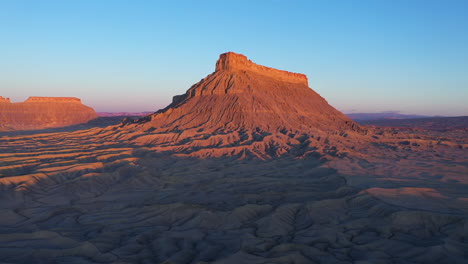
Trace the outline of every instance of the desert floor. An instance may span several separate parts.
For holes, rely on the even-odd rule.
[[[417,138],[409,131],[381,138],[371,145],[345,157],[306,157],[298,158],[286,156],[267,159],[223,157],[213,158],[182,157],[169,152],[159,152],[146,147],[109,139],[106,135],[112,131],[98,127],[80,130],[12,133],[0,133],[0,262],[5,263],[468,263],[468,165],[466,132],[448,133],[428,132]]]

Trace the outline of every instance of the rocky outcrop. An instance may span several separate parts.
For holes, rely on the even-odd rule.
[[[5,98],[1,96],[0,97],[0,103],[10,103],[10,98]]]
[[[50,103],[50,102],[54,103],[58,102],[63,103],[77,103],[81,104],[81,99],[73,97],[41,97],[31,96],[24,102],[27,103],[35,103],[39,102],[44,103]]]
[[[72,97],[29,97],[25,102],[17,103],[10,103],[9,99],[0,98],[0,102],[5,102],[0,104],[0,131],[21,130],[40,129],[66,126],[85,123],[98,117],[95,111],[90,107],[83,105],[80,99]]]
[[[301,83],[308,86],[307,76],[303,74],[295,73],[290,72],[267,67],[260,65],[254,63],[245,56],[241,54],[239,54],[232,52],[226,52],[228,53],[221,54],[219,59],[216,64],[216,72],[220,72],[224,71],[233,72],[240,70],[241,71],[247,71],[254,72],[258,74],[266,76],[279,80],[294,83]]]

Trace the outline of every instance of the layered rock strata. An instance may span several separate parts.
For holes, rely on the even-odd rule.
[[[18,103],[11,103],[8,99],[0,98],[0,131],[39,129],[68,126],[85,123],[98,117],[97,113],[92,108],[82,104],[80,99],[72,97],[29,97],[26,101]]]

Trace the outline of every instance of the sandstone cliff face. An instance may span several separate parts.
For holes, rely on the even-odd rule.
[[[215,72],[230,71],[228,72],[245,71],[254,72],[261,75],[270,77],[279,80],[295,83],[301,83],[308,86],[308,83],[306,75],[298,73],[294,73],[263,66],[254,63],[245,56],[241,54],[237,54],[233,52],[229,52],[227,53],[221,54],[219,59],[216,64],[216,68]]]
[[[0,97],[0,103],[10,103],[10,99],[9,98],[5,98],[1,96]]]
[[[230,52],[221,55],[214,72],[193,86],[183,95],[175,96],[172,104],[152,115],[145,117],[135,124],[126,125],[125,131],[152,131],[152,135],[143,137],[129,136],[133,142],[148,144],[158,144],[165,141],[168,145],[166,149],[196,149],[205,148],[217,155],[224,155],[228,152],[237,153],[254,142],[259,153],[273,155],[284,152],[305,140],[301,135],[313,136],[319,139],[331,134],[347,134],[360,132],[361,128],[346,116],[328,104],[325,99],[308,87],[308,81],[305,75],[275,69],[255,64],[242,55]]]
[[[91,108],[82,104],[80,99],[71,97],[30,97],[25,102],[19,103],[11,103],[7,101],[0,102],[0,131],[21,130],[40,129],[66,126],[85,123],[98,117],[95,111]]]
[[[40,102],[45,103],[76,103],[81,104],[81,99],[73,97],[41,97],[31,96],[24,102],[27,103],[36,103]]]

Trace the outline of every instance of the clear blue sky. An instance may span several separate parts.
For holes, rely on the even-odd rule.
[[[309,85],[338,109],[347,112],[401,111],[405,113],[437,115],[468,115],[468,1],[383,0],[363,1],[219,1],[124,1],[108,0],[42,1],[0,0],[0,95],[19,102],[30,96],[72,96],[81,98],[83,102],[99,111],[154,111],[167,105],[174,95],[183,93],[192,85],[213,71],[219,54],[230,51],[244,54],[256,63],[289,71],[304,73],[309,77]]]

